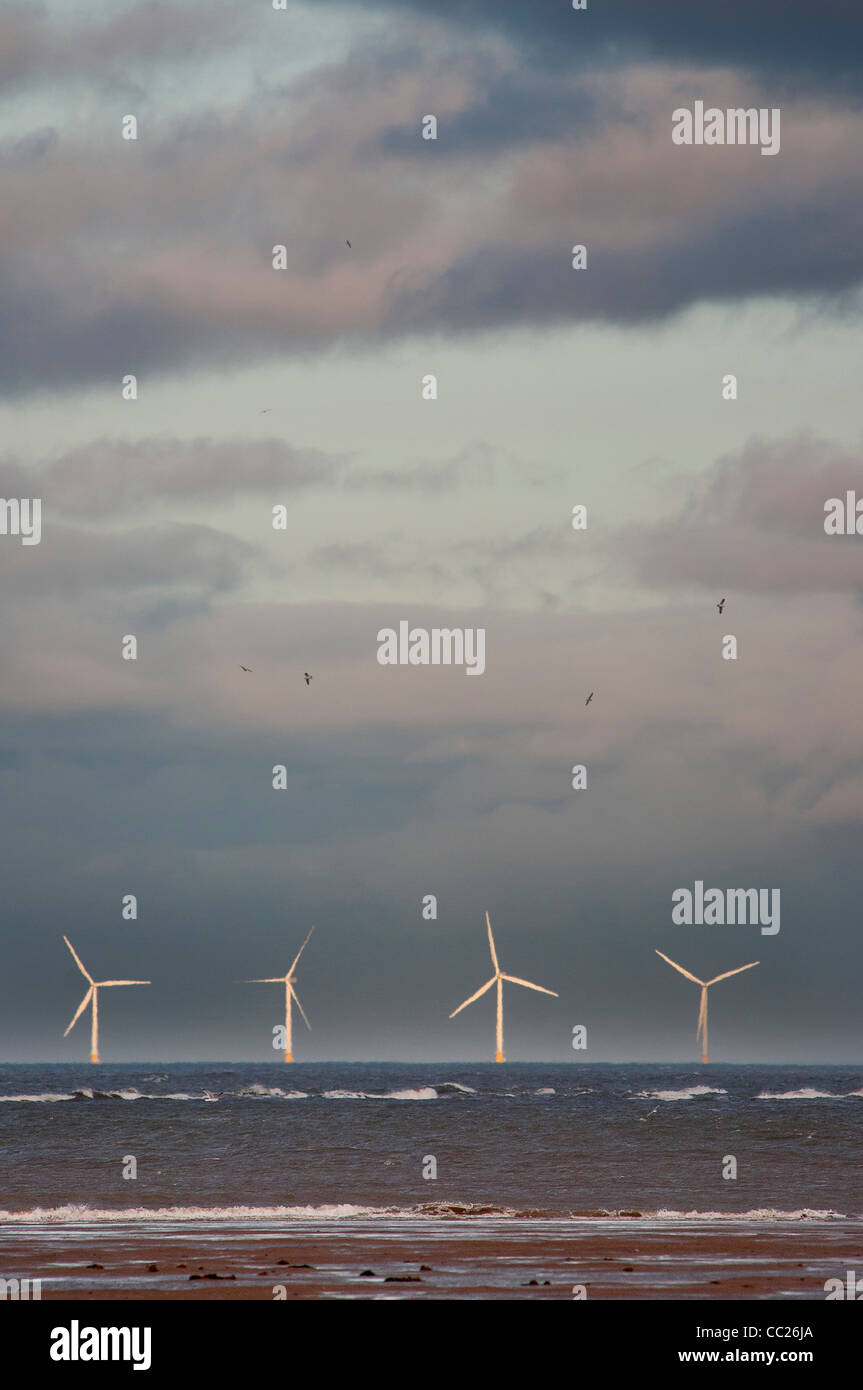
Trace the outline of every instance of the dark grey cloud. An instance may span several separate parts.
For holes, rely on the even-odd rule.
[[[588,10],[576,13],[567,0],[468,0],[438,0],[433,9],[434,18],[472,36],[484,31],[505,35],[518,45],[523,54],[550,67],[573,67],[650,59],[747,68],[799,87],[802,80],[843,85],[849,96],[860,99],[854,81],[863,67],[863,15],[852,0],[760,0],[756,6],[745,0],[724,0],[720,3],[697,5],[688,0],[588,0]],[[377,0],[378,9],[426,16],[430,13],[424,0]],[[366,0],[353,0],[365,8]]]
[[[70,274],[40,272],[36,257],[6,255],[0,262],[0,381],[10,393],[98,384],[119,386],[127,371],[138,375],[209,362],[233,361],[254,344],[254,334],[235,331],[230,344],[215,339],[203,320],[167,303],[148,303],[143,295],[137,298],[104,266]]]
[[[587,271],[573,272],[566,243],[536,248],[498,241],[475,249],[438,274],[410,276],[394,290],[384,318],[384,329],[393,332],[445,331],[458,333],[555,323],[608,321],[620,324],[647,323],[672,316],[696,302],[718,302],[772,296],[821,296],[838,301],[863,280],[863,206],[856,191],[827,180],[816,195],[790,212],[786,205],[729,213],[710,224],[695,224],[665,242],[615,250],[591,241]]]
[[[506,72],[490,71],[479,76],[476,98],[457,111],[440,117],[443,127],[438,140],[423,142],[424,156],[444,159],[515,147],[533,141],[564,140],[571,143],[591,136],[602,119],[611,116],[610,104],[602,102],[599,88],[580,84],[570,71],[564,74],[525,70],[515,65]],[[368,143],[363,152],[415,158],[421,120],[436,103],[427,96],[425,107],[406,114],[402,125],[386,127]]]

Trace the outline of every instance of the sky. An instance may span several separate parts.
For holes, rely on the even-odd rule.
[[[86,987],[61,939],[68,934],[93,976],[153,981],[100,999],[102,1060],[271,1060],[281,994],[241,981],[285,972],[312,923],[297,988],[313,1030],[295,1029],[295,1056],[310,1060],[482,1061],[493,1056],[493,994],[447,1018],[490,974],[484,914],[490,913],[503,970],[559,992],[556,999],[509,987],[504,1008],[508,1059],[584,1062],[696,1060],[697,989],[656,957],[658,948],[703,980],[756,959],[759,967],[710,991],[711,1057],[736,1062],[859,1060],[860,834],[863,817],[863,537],[825,535],[824,502],[863,487],[859,379],[863,262],[863,18],[841,0],[692,5],[688,0],[593,0],[579,13],[554,0],[420,4],[165,0],[0,2],[0,497],[42,499],[40,543],[0,533],[0,1059],[85,1061],[86,1021],[62,1036]],[[671,113],[694,105],[781,110],[781,149],[674,144]],[[485,629],[486,669],[378,664],[378,631],[410,626]],[[700,880],[706,887],[779,889],[782,926],[673,924],[671,894]]]

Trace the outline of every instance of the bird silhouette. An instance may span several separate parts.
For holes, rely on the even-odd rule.
[[[716,606],[721,616],[723,612],[726,601],[724,597]]]
[[[351,244],[349,240],[346,240],[346,244],[350,250],[351,248]]]
[[[258,412],[262,414],[265,413],[271,413],[272,409],[273,408],[267,408],[260,411]]]
[[[313,678],[308,672],[304,672],[304,676],[305,682],[308,686]]]
[[[240,664],[240,669],[245,672],[250,673],[251,673],[252,669],[253,668],[248,668]]]
[[[593,698],[594,692],[590,692],[590,693],[585,702],[585,706],[589,705],[589,704]]]

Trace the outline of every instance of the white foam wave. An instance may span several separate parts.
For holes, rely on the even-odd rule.
[[[20,1212],[0,1211],[0,1221],[18,1224],[33,1222],[48,1224],[71,1225],[90,1223],[138,1223],[211,1221],[216,1222],[245,1222],[259,1220],[339,1220],[354,1217],[390,1215],[389,1210],[349,1204],[329,1204],[320,1206],[276,1207],[235,1206],[231,1207],[184,1207],[107,1209],[91,1208],[85,1205],[68,1204],[53,1208],[37,1208]]]
[[[863,1098],[863,1090],[858,1090],[847,1093],[830,1093],[810,1088],[802,1088],[794,1091],[779,1093],[760,1092],[756,1099],[762,1100],[808,1100],[821,1099],[836,1100],[848,1098]]]
[[[644,1218],[664,1221],[689,1220],[735,1222],[791,1222],[811,1220],[824,1221],[849,1219],[844,1215],[831,1209],[821,1210],[805,1208],[788,1211],[766,1208],[760,1208],[738,1213],[708,1211],[704,1212],[694,1211],[686,1212],[662,1209],[655,1212],[643,1213]]]
[[[240,1098],[281,1099],[307,1099],[313,1093],[254,1083],[240,1090],[234,1091],[189,1093],[179,1092],[153,1094],[141,1092],[133,1087],[114,1090],[80,1087],[72,1093],[40,1093],[0,1096],[0,1102],[15,1103],[51,1103],[73,1101],[110,1100],[130,1102],[137,1101],[216,1101],[221,1096]],[[429,1100],[464,1094],[476,1094],[474,1088],[453,1082],[445,1082],[434,1085],[400,1089],[381,1093],[334,1089],[322,1092],[320,1098],[336,1100],[349,1099],[374,1100]]]
[[[268,1087],[255,1083],[242,1091],[228,1093],[240,1097],[254,1097],[295,1099],[308,1097],[308,1093],[294,1090],[287,1091],[279,1087]]]
[[[551,1221],[557,1224],[618,1221],[628,1219],[657,1223],[695,1222],[748,1224],[805,1222],[862,1221],[861,1217],[850,1218],[836,1211],[804,1208],[792,1210],[761,1208],[738,1212],[660,1210],[654,1211],[601,1211],[572,1213],[566,1218],[547,1211],[527,1211],[466,1203],[432,1203],[410,1208],[372,1207],[347,1203],[313,1206],[265,1206],[131,1208],[103,1209],[75,1204],[13,1212],[0,1210],[0,1222],[18,1225],[36,1224],[63,1227],[95,1225],[146,1224],[236,1223],[310,1221],[334,1222],[355,1219],[423,1222],[432,1219],[514,1220]]]
[[[0,1102],[15,1103],[50,1103],[75,1100],[75,1096],[71,1094],[42,1093],[38,1094],[4,1095],[0,1096]]]
[[[371,1093],[340,1090],[325,1091],[322,1096],[327,1099],[350,1099],[373,1100],[391,1099],[398,1100],[432,1100],[438,1098],[438,1090],[433,1087],[423,1087],[380,1093]]]
[[[727,1095],[727,1090],[706,1086],[692,1086],[676,1090],[655,1090],[636,1093],[632,1099],[673,1101],[691,1099],[706,1095]]]

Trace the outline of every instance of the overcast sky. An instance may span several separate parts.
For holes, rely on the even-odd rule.
[[[729,1061],[855,1061],[861,1054],[860,830],[863,819],[863,538],[824,535],[824,501],[863,487],[859,380],[863,217],[863,18],[840,0],[731,0],[719,8],[680,0],[593,0],[582,14],[555,0],[311,4],[177,0],[0,3],[0,496],[43,499],[41,543],[0,534],[1,1055],[8,1061],[86,1059],[86,1021],[61,1037],[86,987],[61,939],[65,931],[96,978],[149,978],[150,988],[105,992],[100,1002],[102,1060],[275,1059],[270,1030],[281,1021],[279,991],[237,981],[284,972],[313,922],[298,989],[314,1032],[294,1038],[302,1059],[484,1060],[493,1054],[493,994],[450,1020],[446,1016],[490,975],[483,912],[490,910],[503,969],[560,992],[558,1000],[509,987],[504,1021],[511,1060],[694,1060],[698,991],[654,955],[657,947],[703,979],[756,959],[760,966],[710,992],[711,1056]],[[377,631],[398,624],[486,629],[486,672],[377,664]],[[672,111],[693,104],[781,109],[781,151],[672,144]],[[782,927],[672,925],[672,893],[701,879],[707,887],[780,889]],[[573,1025],[588,1026],[589,1051],[572,1052]],[[139,920],[122,921],[121,898],[138,895]],[[124,635],[138,636],[138,661],[121,659]],[[572,765],[587,766],[587,789],[571,789]],[[437,921],[420,915],[425,894],[438,896]],[[738,660],[722,660],[724,635],[737,636]],[[272,790],[273,765],[286,765],[287,790]],[[574,505],[588,507],[587,530],[572,530]],[[438,400],[421,398],[426,374],[438,377]],[[138,400],[121,398],[126,374],[138,377]],[[587,270],[570,266],[577,243],[588,246]],[[138,140],[120,138],[125,116],[137,117]],[[726,373],[738,376],[738,399],[721,395]],[[437,141],[420,136],[427,114],[438,119]]]

